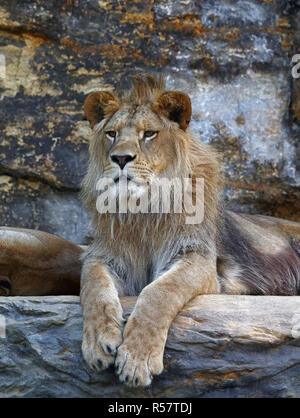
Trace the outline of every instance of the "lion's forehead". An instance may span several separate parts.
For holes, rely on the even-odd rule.
[[[142,130],[153,129],[158,129],[162,127],[162,123],[159,117],[151,110],[150,106],[146,105],[130,105],[126,104],[121,106],[119,110],[115,113],[108,123],[107,126],[108,128],[112,128],[116,130],[120,130],[127,127],[135,127],[138,131]]]

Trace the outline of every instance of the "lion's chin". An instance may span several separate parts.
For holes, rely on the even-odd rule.
[[[116,176],[113,180],[115,185],[119,185],[119,187],[131,187],[132,185],[141,186],[145,186],[150,183],[149,182],[142,179],[140,179],[131,175],[119,175],[121,176]]]
[[[130,198],[141,198],[144,194],[148,193],[148,182],[142,181],[139,179],[133,178],[127,175],[121,175],[114,179],[114,183],[112,187],[113,189],[113,194],[116,196],[127,199]]]

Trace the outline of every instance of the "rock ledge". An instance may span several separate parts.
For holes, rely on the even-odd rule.
[[[155,378],[151,387],[146,389],[130,389],[119,383],[112,369],[101,373],[92,373],[85,364],[80,352],[82,329],[81,310],[78,297],[22,297],[0,298],[0,397],[300,397],[300,297],[269,297],[210,295],[198,297],[187,305],[174,321],[169,333],[165,355],[165,370],[161,376]],[[135,304],[135,298],[121,298],[127,316]]]

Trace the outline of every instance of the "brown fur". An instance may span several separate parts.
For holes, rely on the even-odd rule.
[[[80,247],[54,235],[35,230],[1,227],[0,230],[0,295],[5,296],[26,296],[43,295],[78,294],[79,290],[79,283],[81,271],[81,265],[80,256],[83,251]]]
[[[119,99],[114,94],[106,92],[92,93],[85,102],[85,112],[93,130],[90,146],[90,159],[88,171],[83,183],[83,198],[92,215],[94,228],[94,241],[78,261],[83,249],[49,234],[23,230],[11,240],[10,230],[6,229],[0,239],[2,250],[0,261],[0,288],[4,294],[56,294],[77,292],[79,270],[83,262],[81,277],[81,298],[84,322],[82,352],[88,364],[95,369],[103,369],[114,363],[121,380],[134,386],[151,384],[152,376],[163,370],[163,352],[169,326],[179,310],[196,295],[210,293],[291,295],[298,293],[300,277],[300,224],[266,217],[240,215],[223,211],[219,203],[219,193],[222,182],[218,155],[211,147],[203,144],[186,130],[191,116],[190,100],[183,92],[165,92],[163,79],[136,77],[132,90]],[[99,194],[95,187],[100,178],[109,177],[116,180],[121,171],[113,156],[131,156],[125,174],[138,184],[148,183],[154,178],[205,178],[204,221],[198,225],[185,224],[185,213],[155,214],[99,214],[96,208],[96,200]],[[138,295],[136,306],[125,326],[119,296]],[[158,132],[154,139],[146,141],[144,131]],[[118,132],[114,140],[105,132]]]
[[[84,315],[83,354],[90,365],[97,368],[115,363],[121,380],[132,385],[149,385],[153,374],[161,373],[164,346],[169,326],[174,317],[187,301],[198,294],[225,292],[237,294],[295,294],[299,285],[300,260],[287,239],[273,229],[267,231],[257,223],[239,215],[221,212],[218,200],[221,181],[219,160],[212,148],[203,144],[186,131],[191,111],[189,98],[181,92],[164,92],[163,79],[156,80],[148,76],[145,80],[140,77],[136,79],[131,92],[115,102],[119,104],[118,110],[108,111],[102,98],[104,119],[98,119],[90,145],[90,161],[88,173],[83,183],[83,197],[93,216],[95,234],[93,243],[85,254],[81,297]],[[96,181],[103,176],[117,177],[119,170],[112,162],[111,156],[128,154],[135,157],[130,163],[127,172],[137,182],[151,181],[153,177],[180,177],[205,178],[205,215],[202,224],[190,226],[185,224],[184,216],[172,213],[167,215],[155,214],[110,214],[100,215],[96,210]],[[124,329],[118,297],[126,295],[139,295],[135,308]],[[157,137],[148,145],[139,139],[139,132],[149,130],[158,131]],[[111,143],[104,132],[112,130],[119,134]],[[105,313],[109,306],[114,311],[109,315]],[[93,126],[94,116],[87,115]]]
[[[179,127],[185,131],[190,123],[192,109],[191,108],[191,103],[189,97],[183,93],[177,92],[168,92],[161,95],[155,104],[154,109],[156,113],[163,115],[170,120],[173,120],[178,122]]]
[[[257,217],[246,215],[240,215],[230,212],[224,214],[220,235],[219,244],[218,271],[223,293],[231,293],[261,295],[296,295],[300,285],[300,259],[293,245],[293,239],[289,236],[284,236],[278,227],[280,222],[275,223],[264,221],[264,227],[262,227],[262,221]],[[240,291],[234,292],[232,289],[238,286]]]
[[[98,92],[90,95],[86,100],[84,105],[84,109],[86,116],[90,122],[92,128],[97,124],[99,120],[103,119],[106,116],[104,112],[104,108],[103,104],[106,103],[105,109],[108,114],[112,115],[118,108],[118,101],[115,95],[108,92]]]
[[[149,385],[153,374],[162,372],[162,358],[168,329],[174,317],[187,301],[198,294],[219,292],[216,270],[216,220],[218,212],[218,196],[220,175],[218,158],[211,148],[201,143],[185,130],[189,122],[191,110],[189,99],[183,93],[165,92],[162,81],[147,76],[147,80],[136,78],[132,91],[121,99],[118,110],[111,113],[104,107],[101,114],[107,116],[95,125],[90,145],[90,160],[88,172],[83,184],[83,197],[93,216],[95,234],[93,243],[85,254],[82,281],[81,297],[84,319],[83,354],[90,365],[96,368],[106,367],[115,362],[122,381],[132,385]],[[114,178],[119,175],[119,168],[110,159],[115,155],[131,155],[136,157],[128,166],[127,172],[137,183],[150,182],[152,178],[197,177],[205,179],[205,216],[202,225],[186,225],[183,214],[110,214],[100,215],[96,209],[96,182],[103,176]],[[122,313],[118,296],[139,294],[137,304],[123,331]],[[149,131],[158,131],[157,137],[149,143],[141,139],[140,132]],[[117,131],[118,137],[112,142],[104,132]],[[87,114],[92,126],[96,116]],[[99,104],[99,95],[94,98]]]

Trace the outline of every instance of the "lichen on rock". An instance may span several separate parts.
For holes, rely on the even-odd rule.
[[[125,2],[88,0],[84,2],[71,1],[58,3],[41,0],[37,2],[14,0],[2,0],[0,7],[0,53],[5,55],[7,68],[6,77],[0,80],[1,103],[0,112],[0,175],[11,177],[11,181],[0,182],[1,207],[0,212],[1,225],[40,228],[83,243],[88,241],[88,215],[81,216],[81,227],[76,227],[81,209],[77,193],[86,168],[90,130],[83,114],[83,103],[87,94],[98,89],[111,90],[118,84],[123,88],[127,88],[131,74],[145,71],[165,74],[168,89],[181,89],[192,95],[193,117],[191,128],[203,141],[214,144],[223,154],[226,176],[225,201],[230,208],[246,212],[266,214],[300,221],[300,198],[299,143],[300,127],[299,104],[299,81],[291,78],[291,58],[297,52],[300,36],[300,9],[295,2],[221,1],[170,1],[162,0]],[[46,188],[59,207],[62,190],[74,209],[74,217],[60,218],[60,227],[49,224],[46,218],[39,215],[43,199],[47,199]],[[28,179],[39,183],[34,194],[40,197],[37,202],[28,188],[19,189],[19,183]],[[11,195],[6,192],[7,183],[12,189]],[[75,234],[68,229],[71,222],[74,226]]]

